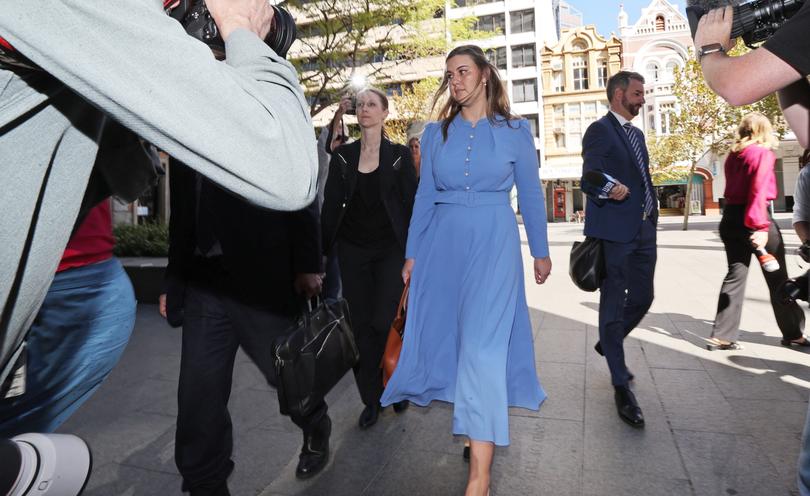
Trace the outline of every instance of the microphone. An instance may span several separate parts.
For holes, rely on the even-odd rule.
[[[780,266],[778,262],[774,256],[770,254],[763,248],[756,248],[755,253],[759,262],[764,271],[769,272],[774,272],[779,270]]]
[[[595,170],[590,170],[583,173],[581,184],[581,188],[584,193],[599,206],[602,206],[609,197],[611,191],[616,185],[619,182],[611,176],[603,172]]]

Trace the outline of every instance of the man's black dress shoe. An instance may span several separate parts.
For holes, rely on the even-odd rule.
[[[377,422],[380,409],[380,405],[375,405],[373,406],[366,406],[362,412],[360,416],[358,424],[361,429],[366,429],[372,426]]]
[[[331,419],[325,414],[315,429],[310,434],[304,433],[304,443],[299,458],[299,462],[296,469],[296,477],[299,479],[307,479],[319,473],[325,466],[329,457],[329,439],[331,432]]]
[[[641,410],[632,391],[627,386],[615,386],[615,392],[614,397],[618,413],[621,419],[630,425],[634,427],[640,428],[644,427],[644,418]]]
[[[408,409],[408,408],[410,404],[408,400],[402,400],[402,401],[394,403],[393,405],[393,409],[395,413],[401,413]]]

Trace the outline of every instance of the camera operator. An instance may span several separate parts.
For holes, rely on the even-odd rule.
[[[3,182],[2,208],[7,213],[0,222],[4,242],[0,251],[0,385],[22,352],[23,331],[28,328],[41,303],[77,217],[105,123],[109,117],[253,204],[284,211],[303,208],[314,199],[317,161],[311,123],[294,68],[263,42],[273,24],[273,10],[266,0],[210,0],[206,3],[226,45],[226,62],[217,61],[207,46],[190,37],[179,23],[167,15],[155,0],[111,0],[101,3],[78,0],[43,0],[35,2],[2,2],[0,28],[6,53],[16,54],[37,68],[31,70],[8,62],[8,56],[0,58],[0,171]],[[125,171],[117,179],[126,183]]]
[[[225,48],[226,61],[217,61],[209,47],[192,38],[180,23],[168,16],[157,0],[109,0],[101,3],[78,0],[40,0],[36,2],[3,1],[0,6],[0,176],[3,183],[0,205],[6,214],[0,220],[3,243],[0,252],[0,398],[24,393],[25,334],[43,301],[69,237],[97,192],[87,190],[91,174],[103,176],[111,189],[107,194],[119,194],[131,186],[144,171],[132,161],[118,168],[94,164],[107,148],[100,140],[113,121],[179,159],[223,187],[258,206],[290,211],[305,207],[314,199],[317,162],[311,122],[295,69],[268,45],[265,39],[274,31],[276,10],[265,0],[207,0],[206,5]]]
[[[806,78],[810,71],[810,1],[806,1],[801,8],[758,48],[738,57],[729,57],[726,52],[734,46],[730,36],[733,18],[733,8],[729,6],[724,8],[711,10],[700,19],[693,39],[706,81],[713,90],[731,104],[737,106],[753,103],[777,91],[784,115],[802,147],[810,147],[810,86]]]
[[[799,163],[800,170],[794,192],[793,223],[794,230],[803,244],[800,253],[805,253],[801,256],[806,259],[807,250],[804,250],[810,240],[810,168],[806,166],[810,160],[810,150],[806,150]],[[802,443],[798,465],[798,484],[801,496],[810,496],[810,407],[802,436]],[[806,297],[808,278],[806,274],[793,281],[804,285],[803,291]]]

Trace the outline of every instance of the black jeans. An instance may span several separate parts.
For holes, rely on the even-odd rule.
[[[178,394],[178,412],[175,454],[176,464],[183,478],[183,490],[216,488],[224,483],[233,468],[231,457],[233,443],[231,419],[227,407],[231,389],[235,355],[240,346],[257,366],[271,385],[277,383],[273,357],[273,341],[287,330],[294,319],[256,306],[243,303],[228,290],[232,283],[225,272],[215,264],[200,266],[195,279],[189,282],[185,295],[180,376]],[[292,417],[292,421],[306,433],[316,426],[327,411],[327,404],[323,404],[306,417]]]
[[[751,232],[744,224],[745,207],[741,205],[726,205],[719,230],[725,248],[728,264],[728,272],[721,287],[712,336],[725,341],[736,342],[739,338],[739,327],[749,265],[752,258],[753,250],[749,237]],[[771,219],[766,250],[778,260],[780,268],[775,272],[762,271],[769,288],[771,305],[779,328],[785,339],[796,339],[802,336],[804,327],[804,313],[796,302],[785,304],[779,293],[779,288],[787,279],[785,256],[785,249],[781,234],[775,222]]]
[[[365,247],[340,239],[338,243],[338,258],[343,287],[343,295],[349,305],[353,331],[360,354],[360,359],[354,370],[357,386],[363,403],[368,406],[378,405],[383,389],[380,365],[391,323],[394,318],[403,287],[401,272],[404,261],[403,251],[397,243],[393,242],[384,247]]]

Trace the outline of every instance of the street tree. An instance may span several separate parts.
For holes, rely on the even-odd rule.
[[[314,116],[339,100],[342,95],[351,89],[350,83],[358,77],[369,82],[399,81],[397,68],[423,58],[444,55],[450,39],[476,38],[475,17],[448,21],[443,14],[446,0],[288,0],[288,6],[295,16],[299,27],[298,38],[291,50],[290,59],[297,69],[310,103],[310,115]]]
[[[679,168],[679,162],[687,164],[687,188],[684,209],[683,230],[687,230],[691,207],[692,184],[697,165],[707,154],[721,155],[727,152],[732,144],[735,132],[743,116],[751,112],[760,112],[769,118],[781,139],[787,129],[774,94],[751,105],[736,107],[730,105],[712,91],[704,79],[700,65],[694,56],[690,56],[684,66],[675,70],[673,92],[677,99],[675,110],[670,116],[670,135],[653,137],[649,144],[653,175],[679,174],[683,177],[684,167]],[[738,55],[748,49],[740,42],[730,55]]]
[[[392,97],[396,118],[386,121],[386,132],[392,141],[400,143],[407,143],[409,129],[416,123],[424,122],[430,119],[432,99],[442,80],[437,77],[429,77],[404,87],[401,95]]]

